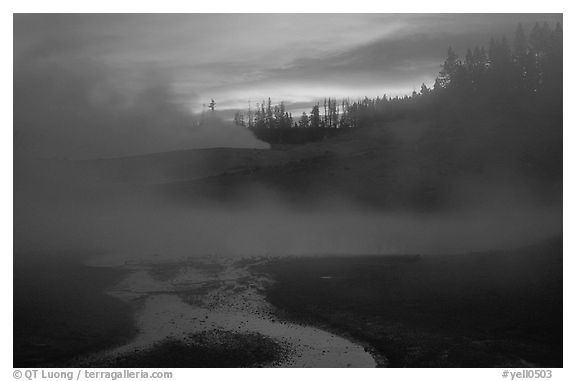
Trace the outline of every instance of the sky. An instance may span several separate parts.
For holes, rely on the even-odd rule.
[[[109,132],[117,144],[109,144],[100,153],[104,155],[131,154],[122,139],[132,139],[132,132],[144,125],[151,135],[158,131],[160,146],[133,143],[135,152],[176,148],[171,139],[183,137],[187,118],[214,99],[218,110],[226,119],[237,109],[244,109],[270,97],[273,102],[285,101],[288,110],[297,114],[310,108],[319,98],[328,97],[357,99],[366,96],[410,94],[424,83],[432,85],[449,46],[462,55],[468,47],[487,44],[490,37],[511,36],[519,21],[528,28],[535,22],[562,23],[562,15],[543,14],[48,14],[16,14],[14,18],[14,58],[15,130],[26,148],[52,140],[51,129],[66,129],[74,131],[77,124],[103,131],[96,138],[104,140]],[[61,152],[68,131],[57,131],[59,144],[54,144],[42,154]],[[77,156],[86,150],[87,144],[80,145],[68,155]],[[96,148],[91,155],[100,154]]]

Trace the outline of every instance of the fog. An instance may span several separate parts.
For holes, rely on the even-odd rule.
[[[61,177],[51,175],[43,180],[21,181],[15,192],[14,231],[15,252],[53,253],[62,251],[97,252],[99,260],[107,263],[128,260],[161,260],[202,256],[307,255],[418,254],[452,254],[517,247],[533,243],[562,233],[561,207],[533,206],[518,203],[505,207],[502,203],[441,212],[425,213],[374,210],[345,199],[338,200],[337,206],[319,206],[308,210],[296,207],[285,200],[262,189],[250,200],[244,199],[224,204],[211,200],[191,204],[167,197],[164,193],[152,192],[149,188],[125,183],[105,183],[100,180],[82,178],[60,168]],[[57,184],[59,179],[76,179]]]
[[[59,158],[82,159],[122,156],[182,149],[218,147],[244,147],[264,148],[268,145],[257,140],[247,131],[236,128],[214,115],[194,115],[182,105],[175,102],[168,75],[152,69],[141,72],[127,72],[109,67],[103,62],[82,57],[62,59],[52,54],[46,54],[44,50],[28,52],[15,63],[14,84],[14,149],[16,158]],[[191,97],[190,102],[197,101]]]
[[[371,135],[345,144],[342,150],[362,161],[341,162],[329,168],[310,167],[295,185],[288,183],[292,175],[288,168],[285,193],[298,195],[311,182],[314,199],[328,198],[332,202],[312,208],[288,201],[284,195],[270,190],[261,178],[245,174],[254,196],[242,199],[234,182],[213,189],[231,195],[233,202],[223,203],[217,194],[202,200],[193,190],[203,186],[202,179],[219,181],[226,174],[268,167],[286,170],[282,165],[303,160],[328,150],[338,151],[341,141],[324,143],[290,151],[269,151],[269,145],[256,139],[249,130],[233,126],[216,112],[192,113],[193,106],[211,101],[197,97],[188,85],[185,102],[177,89],[174,66],[158,67],[152,63],[124,58],[112,66],[112,55],[104,53],[111,37],[115,43],[123,40],[98,33],[98,38],[71,35],[66,28],[58,28],[53,39],[42,40],[36,31],[30,36],[21,30],[26,23],[22,21],[18,29],[24,38],[15,39],[14,76],[14,242],[15,253],[72,250],[94,250],[113,258],[166,258],[212,255],[420,254],[457,253],[525,245],[562,232],[561,209],[557,202],[543,203],[532,197],[527,184],[509,186],[518,168],[497,163],[500,178],[494,183],[483,183],[487,175],[456,184],[448,196],[459,206],[431,211],[417,211],[410,209],[372,207],[342,193],[333,196],[331,187],[340,189],[369,188],[370,192],[393,197],[399,206],[404,202],[402,185],[417,190],[437,181],[439,188],[450,182],[451,168],[438,159],[436,167],[448,173],[434,178],[430,169],[409,155],[419,155],[427,149],[413,144],[420,136],[437,132],[416,126],[415,137],[405,128],[396,136],[409,148],[393,158],[365,159],[363,154],[385,151],[383,143]],[[170,158],[186,177],[178,177],[166,169],[162,158],[153,156],[130,168],[151,181],[133,181],[125,173],[113,179],[105,173],[122,167],[124,162],[112,160],[105,166],[87,159],[114,158],[193,149],[208,149],[218,147],[261,150],[249,157],[241,150],[232,152],[224,165],[217,163],[219,152],[193,154]],[[468,157],[475,172],[487,148],[506,157],[509,142],[497,140],[492,146],[485,146],[486,140],[469,139],[471,146],[447,139],[444,146],[432,145],[434,158],[446,151],[461,151],[453,157]],[[385,169],[405,182],[394,188],[371,186],[371,176]],[[188,200],[158,191],[158,187],[200,179],[200,183],[192,183]],[[528,143],[549,149],[540,138]],[[512,133],[509,140],[522,140],[522,133]],[[89,168],[93,165],[101,169],[97,176]],[[317,70],[326,72],[324,63]],[[349,174],[341,172],[351,165]],[[190,56],[201,51],[186,51]]]
[[[372,209],[340,194],[327,205],[318,205],[310,210],[292,203],[253,180],[252,197],[221,204],[216,196],[205,201],[192,194],[193,204],[154,189],[158,184],[131,181],[127,178],[106,179],[101,172],[96,176],[85,168],[94,162],[77,160],[104,157],[116,157],[193,148],[226,147],[268,149],[268,145],[255,139],[247,130],[232,126],[211,112],[195,117],[169,101],[170,95],[160,78],[152,75],[136,89],[113,80],[110,74],[100,68],[87,65],[61,71],[51,65],[32,74],[17,73],[18,84],[15,88],[15,178],[14,245],[16,253],[98,252],[98,260],[106,263],[129,260],[159,260],[199,256],[417,254],[463,253],[522,246],[562,233],[561,207],[539,206],[529,198],[523,198],[509,188],[476,182],[464,183],[452,197],[455,201],[461,198],[471,207],[442,211],[424,212]],[[178,164],[202,172],[202,168],[214,166],[210,158]],[[147,164],[135,169],[145,175],[162,169],[155,168],[155,158],[151,157]],[[231,171],[239,164],[232,160],[226,167],[213,173],[206,171],[208,177]],[[219,190],[235,196],[240,190],[231,185],[223,185]],[[177,183],[179,179],[167,173],[151,177]],[[408,142],[420,136],[419,132],[401,137]],[[123,165],[113,160],[103,171]],[[400,165],[397,170],[407,174],[413,169]],[[420,181],[416,172],[410,181]],[[267,165],[265,158],[257,165]],[[497,202],[485,204],[486,198]],[[322,200],[323,192],[314,197]]]

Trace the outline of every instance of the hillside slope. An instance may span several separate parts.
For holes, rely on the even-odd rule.
[[[211,199],[233,202],[247,202],[264,195],[304,206],[349,203],[388,209],[433,210],[473,205],[522,203],[553,204],[561,200],[561,138],[547,132],[548,126],[542,125],[523,126],[521,134],[513,122],[505,120],[492,121],[452,121],[445,123],[404,120],[381,126],[362,128],[323,141],[260,154],[258,159],[243,162],[230,157],[230,163],[236,162],[235,171],[225,171],[205,177],[163,184],[164,189],[189,201]]]

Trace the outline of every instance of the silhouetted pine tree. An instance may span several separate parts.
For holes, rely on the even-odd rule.
[[[311,114],[310,127],[314,128],[318,128],[321,127],[321,123],[319,109],[319,104],[316,104],[312,109]]]

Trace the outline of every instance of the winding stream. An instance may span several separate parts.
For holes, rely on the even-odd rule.
[[[279,320],[274,313],[274,309],[265,299],[262,292],[268,280],[253,274],[245,268],[234,266],[232,261],[220,260],[221,271],[210,271],[183,263],[174,276],[166,277],[152,277],[155,264],[145,264],[123,265],[130,270],[130,275],[108,292],[112,295],[136,306],[136,323],[139,334],[129,343],[91,356],[91,360],[111,358],[140,351],[168,339],[185,339],[188,335],[213,330],[222,330],[240,333],[259,333],[274,340],[287,350],[281,361],[264,366],[297,367],[375,367],[376,363],[373,357],[360,345],[326,331],[314,327],[300,325]]]

